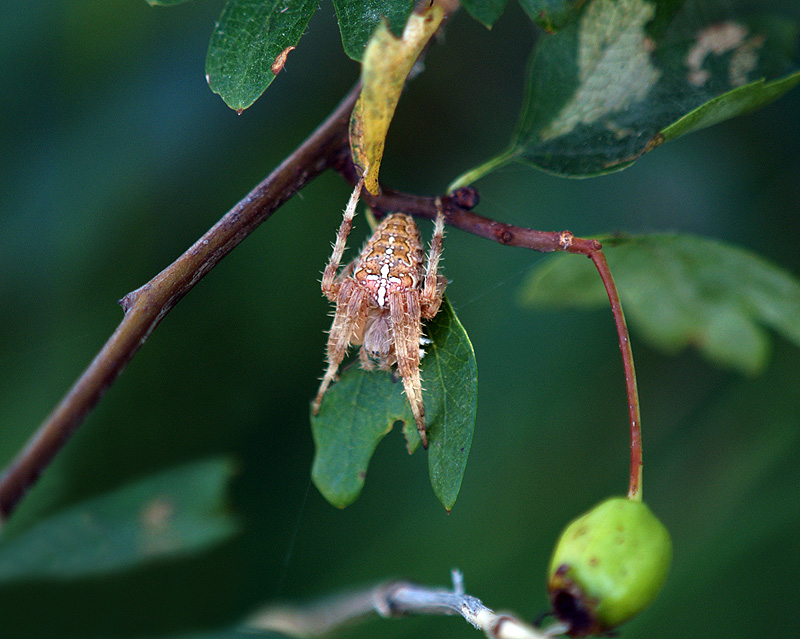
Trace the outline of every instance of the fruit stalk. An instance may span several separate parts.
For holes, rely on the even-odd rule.
[[[609,299],[617,330],[625,375],[629,411],[631,450],[629,486],[627,497],[631,500],[642,501],[642,470],[643,466],[642,451],[641,422],[639,398],[630,339],[617,288],[602,250],[595,250],[588,254],[598,271],[605,287]]]

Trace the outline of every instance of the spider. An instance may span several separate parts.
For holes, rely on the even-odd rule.
[[[437,272],[444,234],[444,217],[441,204],[437,199],[437,216],[426,265],[420,233],[412,217],[402,213],[393,213],[384,218],[364,247],[360,255],[337,274],[350,230],[361,187],[360,182],[349,201],[339,229],[330,260],[324,271],[321,286],[323,293],[336,307],[327,345],[328,366],[313,404],[313,413],[317,415],[323,397],[329,386],[337,377],[337,371],[350,345],[360,345],[359,357],[362,370],[372,370],[376,365],[382,370],[388,370],[396,363],[424,448],[428,446],[420,373],[421,344],[430,343],[422,335],[422,321],[432,319],[439,310],[447,280]]]

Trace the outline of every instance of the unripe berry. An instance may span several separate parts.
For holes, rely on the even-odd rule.
[[[613,497],[602,502],[569,524],[563,532],[555,549],[550,564],[548,590],[555,615],[570,626],[569,635],[580,637],[607,632],[636,615],[654,599],[664,582],[671,562],[672,546],[668,531],[644,503],[621,497]]]

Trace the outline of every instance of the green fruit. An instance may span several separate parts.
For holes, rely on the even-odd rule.
[[[621,497],[614,497],[604,501],[569,524],[563,532],[555,549],[550,564],[548,590],[555,615],[570,626],[569,635],[582,636],[605,633],[633,617],[653,600],[665,581],[671,561],[672,546],[668,531],[644,503]]]

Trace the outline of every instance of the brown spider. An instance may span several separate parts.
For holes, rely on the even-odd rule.
[[[313,404],[313,413],[317,414],[323,397],[331,382],[337,378],[337,370],[350,345],[361,345],[359,356],[361,368],[372,371],[376,363],[381,370],[387,370],[396,362],[424,448],[428,446],[419,367],[423,339],[421,321],[433,318],[439,310],[447,280],[437,272],[444,232],[444,217],[439,203],[427,264],[418,228],[410,216],[396,212],[385,217],[366,244],[360,255],[337,274],[350,230],[361,187],[360,182],[349,201],[336,240],[330,260],[323,273],[322,292],[336,307],[327,345],[328,366]]]

